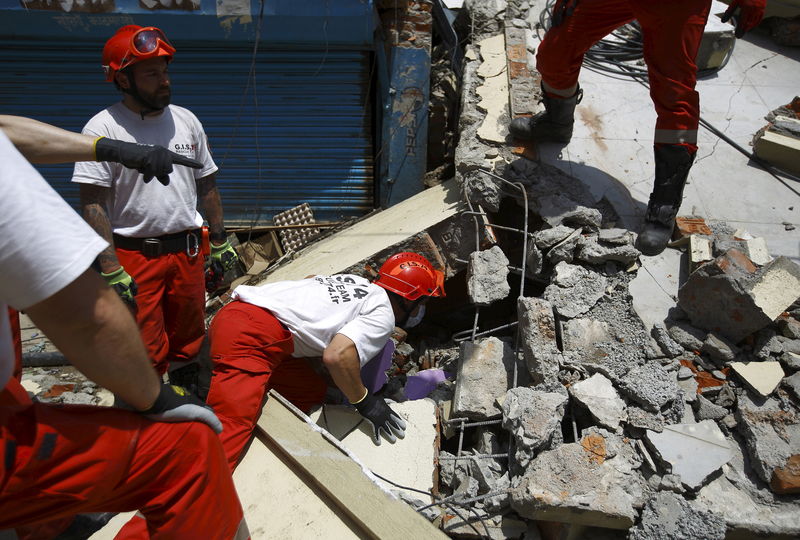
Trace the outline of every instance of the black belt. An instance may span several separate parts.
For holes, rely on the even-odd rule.
[[[157,257],[163,254],[185,252],[192,257],[198,255],[200,251],[200,240],[202,236],[201,229],[194,229],[177,233],[169,234],[157,237],[141,238],[137,238],[125,237],[117,234],[113,234],[114,243],[116,248],[139,251],[147,257]]]

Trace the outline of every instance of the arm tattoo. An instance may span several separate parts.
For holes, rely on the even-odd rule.
[[[120,265],[115,252],[111,225],[104,206],[107,198],[107,188],[81,185],[80,192],[82,214],[85,220],[95,231],[99,235],[108,242],[109,246],[98,255],[95,262],[98,269],[102,272],[108,272]]]
[[[209,238],[211,242],[217,245],[224,243],[226,239],[226,233],[224,227],[223,213],[221,199],[216,184],[216,179],[215,174],[212,174],[197,180],[198,199],[209,225]]]

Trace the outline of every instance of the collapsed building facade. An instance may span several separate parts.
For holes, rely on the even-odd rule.
[[[800,268],[786,257],[771,258],[759,244],[723,222],[683,219],[675,248],[687,250],[683,283],[667,320],[648,326],[634,308],[630,283],[642,269],[630,227],[609,199],[597,199],[575,176],[529,158],[531,150],[507,144],[504,129],[512,112],[535,112],[536,76],[527,57],[525,35],[539,14],[529,3],[475,2],[468,6],[469,19],[454,22],[472,29],[457,76],[450,72],[456,49],[443,48],[445,72],[432,87],[432,113],[448,119],[457,111],[457,134],[439,134],[441,163],[428,164],[427,190],[405,196],[403,202],[297,247],[242,282],[256,284],[320,273],[349,272],[370,276],[390,254],[402,249],[419,251],[447,274],[447,298],[430,304],[423,325],[395,336],[396,348],[384,395],[400,403],[424,395],[435,402],[438,425],[432,497],[403,495],[406,500],[449,536],[475,538],[795,538],[800,532]],[[226,300],[225,295],[209,303],[209,316]],[[368,231],[382,231],[376,244],[367,243]],[[424,379],[425,391],[410,391]]]

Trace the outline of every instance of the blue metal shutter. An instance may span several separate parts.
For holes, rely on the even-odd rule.
[[[304,202],[310,203],[318,220],[325,221],[361,215],[374,208],[373,133],[373,106],[370,94],[370,53],[366,51],[338,50],[259,49],[253,62],[253,44],[175,42],[179,54],[170,68],[174,103],[191,109],[205,126],[215,160],[219,166],[218,181],[223,200],[226,222],[230,225],[246,225],[269,222],[274,214]],[[0,40],[0,100],[2,113],[28,116],[79,132],[89,117],[120,98],[112,83],[104,83],[100,65],[101,42],[70,40],[66,48],[64,42]],[[77,205],[77,190],[71,183],[72,165],[38,167],[41,172],[70,203]]]

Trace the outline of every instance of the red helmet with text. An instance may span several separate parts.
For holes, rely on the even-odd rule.
[[[443,273],[433,268],[430,262],[424,256],[411,252],[401,252],[389,257],[379,270],[379,276],[374,283],[409,300],[416,300],[422,296],[439,297],[445,296],[443,285],[444,279]]]
[[[127,25],[119,29],[106,43],[103,50],[102,63],[107,82],[113,81],[115,73],[141,61],[160,56],[166,57],[167,61],[171,61],[176,50],[170,43],[163,32],[155,27],[143,27],[136,25]]]

